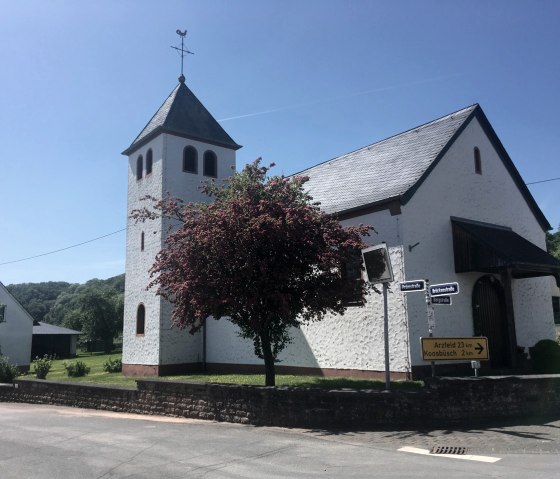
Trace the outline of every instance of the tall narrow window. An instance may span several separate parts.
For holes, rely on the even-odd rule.
[[[480,151],[477,146],[476,148],[475,146],[474,151],[474,152],[475,173],[479,174],[483,174],[482,173],[481,156]]]
[[[186,146],[183,151],[183,172],[195,173],[194,174],[198,173],[198,157],[197,150],[192,146]]]
[[[211,150],[207,150],[204,154],[203,165],[203,175],[216,178],[217,176],[217,158],[215,153]]]
[[[146,175],[148,175],[152,173],[153,154],[151,149],[148,149],[147,153],[146,154]]]
[[[343,300],[346,306],[359,306],[363,305],[363,299],[361,295],[362,267],[362,254],[360,249],[354,249],[350,251],[348,262],[347,261],[341,265],[341,274],[344,279],[352,283],[353,287],[349,289],[347,296]]]
[[[141,232],[141,251],[144,251],[145,241],[145,236],[144,232]]]
[[[136,332],[137,335],[144,335],[145,331],[145,308],[143,304],[139,304],[137,311]]]
[[[140,180],[142,178],[143,172],[143,158],[141,154],[137,159],[136,168],[136,174],[137,180]]]
[[[560,297],[552,297],[553,313],[554,321],[556,325],[560,325]]]

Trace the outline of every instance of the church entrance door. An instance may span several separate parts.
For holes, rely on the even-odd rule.
[[[490,360],[490,365],[492,369],[506,368],[511,366],[509,351],[510,350],[504,290],[499,280],[492,276],[488,275],[480,278],[475,284],[472,295],[474,332],[475,336],[486,336],[488,341]]]

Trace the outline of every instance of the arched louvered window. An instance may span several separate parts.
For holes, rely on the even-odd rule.
[[[136,176],[137,180],[140,180],[142,178],[143,172],[143,158],[141,154],[137,159],[136,168]]]
[[[145,333],[145,306],[141,303],[138,307],[137,311],[136,326],[136,334],[139,335],[144,335]]]
[[[151,148],[150,150],[149,148],[146,154],[146,175],[148,175],[152,173],[153,155]]]
[[[216,178],[217,176],[217,157],[215,153],[211,150],[207,150],[204,154],[203,163],[203,175]]]
[[[481,155],[478,147],[474,147],[474,159],[475,169],[475,173],[480,174],[482,174]]]
[[[183,153],[183,171],[196,174],[198,173],[198,155],[197,151],[194,147],[189,145],[184,148]]]

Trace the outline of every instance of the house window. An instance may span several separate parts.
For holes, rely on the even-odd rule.
[[[482,174],[481,157],[480,151],[477,146],[474,149],[474,159],[475,169],[475,173],[480,174]]]
[[[364,304],[361,294],[362,268],[362,254],[360,249],[355,249],[351,251],[349,260],[342,265],[341,271],[343,279],[351,281],[354,286],[350,291],[348,296],[344,300],[344,304],[347,306],[360,306]]]
[[[197,150],[192,146],[186,146],[183,151],[183,171],[196,174],[198,173],[198,157]]]
[[[204,176],[207,176],[217,178],[217,157],[215,153],[211,150],[207,150],[204,154],[203,165],[203,172]]]
[[[137,180],[140,180],[142,178],[143,172],[143,158],[141,154],[137,159],[136,168],[136,176]]]
[[[555,324],[560,325],[560,297],[552,297],[553,315]]]
[[[145,308],[143,304],[139,304],[137,311],[136,330],[136,334],[139,335],[144,335],[145,331]]]
[[[141,232],[141,251],[144,251],[145,241],[145,236],[144,232]]]
[[[151,149],[148,149],[147,153],[146,154],[146,175],[148,175],[152,173],[153,154]]]
[[[4,304],[0,304],[0,323],[2,323],[6,321],[5,313],[6,311],[6,305]]]

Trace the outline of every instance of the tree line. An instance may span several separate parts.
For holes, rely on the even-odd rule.
[[[560,225],[555,233],[546,232],[547,249],[550,254],[560,260]]]
[[[35,323],[43,322],[76,330],[81,331],[80,342],[86,346],[101,343],[104,350],[109,353],[113,347],[113,340],[122,332],[124,303],[124,274],[104,280],[93,279],[81,284],[62,282],[49,282],[12,284],[7,286],[8,291],[17,299],[33,318]]]

